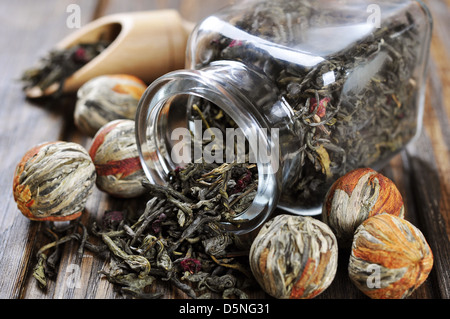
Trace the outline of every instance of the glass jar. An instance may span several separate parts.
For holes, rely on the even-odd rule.
[[[189,39],[186,55],[186,69],[165,74],[151,84],[141,99],[136,119],[136,130],[138,146],[145,172],[151,183],[165,184],[169,172],[184,162],[173,153],[174,148],[179,149],[180,135],[171,134],[181,127],[192,134],[196,129],[192,122],[193,105],[205,104],[219,109],[220,118],[225,115],[244,134],[258,169],[258,188],[250,206],[235,218],[245,221],[237,232],[251,231],[263,223],[277,207],[294,214],[316,215],[321,213],[321,206],[327,191],[333,182],[348,171],[360,167],[381,168],[408,143],[412,141],[420,129],[422,119],[427,62],[430,43],[432,23],[431,16],[422,2],[407,0],[386,1],[264,0],[248,0],[234,4],[205,19],[196,26]]]

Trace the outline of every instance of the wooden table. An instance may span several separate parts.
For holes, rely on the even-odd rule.
[[[18,210],[12,195],[12,177],[16,165],[26,151],[33,146],[44,141],[61,140],[74,141],[88,148],[91,140],[76,129],[73,120],[74,99],[66,98],[50,106],[35,103],[26,99],[17,80],[24,69],[33,65],[52,48],[54,44],[72,31],[66,25],[67,14],[66,9],[74,0],[32,0],[10,1],[1,0],[0,5],[0,62],[1,66],[0,81],[0,157],[2,164],[0,168],[0,258],[0,298],[6,299],[37,298],[122,298],[105,279],[97,273],[106,263],[87,251],[81,258],[76,255],[77,247],[75,243],[64,244],[57,279],[51,282],[46,293],[39,289],[32,275],[32,270],[36,262],[36,251],[49,239],[43,235],[43,223],[29,221]],[[429,299],[448,299],[450,295],[450,124],[450,69],[449,65],[450,39],[450,26],[449,1],[427,0],[429,7],[434,17],[434,26],[424,120],[424,127],[419,139],[393,159],[383,172],[397,184],[406,201],[406,218],[422,230],[433,251],[435,259],[434,267],[428,279],[410,298]],[[212,0],[104,1],[81,0],[76,2],[81,8],[81,25],[101,16],[118,12],[170,8],[175,8],[188,20],[197,21],[215,11],[228,1]],[[327,299],[344,298],[367,298],[349,282],[345,267],[346,260],[340,260],[340,266],[334,282],[319,298]],[[96,189],[89,199],[82,221],[88,223],[96,218],[98,212],[138,204],[110,198]],[[69,285],[68,282],[76,269],[81,270],[81,285]],[[168,288],[164,288],[165,298],[182,298],[187,297]],[[252,297],[259,298],[267,297],[263,292],[256,292]]]

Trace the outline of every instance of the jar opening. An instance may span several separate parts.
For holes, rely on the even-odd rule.
[[[232,223],[226,225],[228,230],[238,233],[243,233],[253,230],[263,223],[275,208],[279,195],[280,182],[278,149],[275,144],[276,134],[264,128],[253,115],[242,109],[243,100],[229,92],[219,85],[199,76],[197,71],[177,71],[166,75],[155,81],[144,94],[139,104],[136,120],[136,132],[141,162],[148,179],[152,183],[163,185],[167,183],[170,172],[190,164],[214,164],[218,167],[229,164],[254,172],[252,178],[258,178],[253,181],[256,186],[240,189],[237,195],[230,192],[228,204],[235,204],[236,214]],[[241,178],[229,182],[230,189],[237,189],[235,183],[241,183]]]

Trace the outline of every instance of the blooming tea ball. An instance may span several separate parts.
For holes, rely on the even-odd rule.
[[[101,128],[94,137],[89,153],[94,163],[97,174],[96,184],[99,189],[113,196],[124,198],[130,198],[137,197],[144,194],[146,190],[142,184],[146,177],[140,162],[135,136],[135,123],[133,120],[119,119],[108,123]]]
[[[409,222],[396,216],[385,214],[381,214],[369,218],[358,227],[355,233],[348,269],[350,278],[355,285],[366,295],[374,299],[399,299],[407,297],[426,280],[433,266],[433,257],[432,252],[421,231]]]
[[[263,225],[251,246],[249,260],[252,273],[262,288],[270,295],[276,298],[291,299],[308,299],[313,298],[328,288],[335,276],[337,268],[338,248],[335,236],[329,227],[322,222],[311,217],[284,215],[279,215]]]
[[[363,221],[372,216],[382,213],[387,213],[403,218],[404,214],[404,205],[402,196],[394,183],[386,177],[370,168],[362,168],[353,170],[341,177],[332,185],[325,198],[322,211],[322,221],[329,225],[335,234],[341,247],[349,247],[352,241],[353,235],[356,229]]]
[[[27,152],[18,164],[14,173],[13,186],[13,195],[20,211],[31,220],[56,221],[71,220],[80,216],[85,206],[86,201],[92,190],[95,183],[96,174],[94,165],[87,151],[81,145],[71,142],[57,141],[44,143],[34,147]]]
[[[106,75],[95,77],[84,84],[77,92],[77,101],[74,114],[75,125],[84,133],[90,136],[94,136],[97,131],[104,125],[111,121],[118,119],[134,119],[139,101],[147,86],[144,82],[135,76],[122,74]]]

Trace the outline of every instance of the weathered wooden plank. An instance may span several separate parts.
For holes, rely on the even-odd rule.
[[[406,151],[404,151],[391,162],[390,167],[385,170],[387,176],[389,176],[396,184],[403,196],[405,203],[405,218],[421,230],[424,226],[419,222],[417,214],[421,212],[416,207],[414,196],[414,185],[411,180],[411,172]],[[410,298],[412,299],[417,298],[417,299],[432,298],[439,298],[439,294],[435,292],[434,287],[436,285],[431,276],[424,282],[421,287],[414,292]]]
[[[411,179],[412,183],[415,187],[413,196],[415,200],[416,208],[418,210],[417,217],[423,231],[433,251],[435,261],[433,270],[435,278],[435,282],[438,286],[441,297],[445,298],[449,298],[450,281],[449,265],[450,255],[450,247],[445,225],[445,219],[441,212],[443,211],[442,202],[446,200],[440,196],[442,186],[442,182],[436,174],[436,169],[427,159],[433,152],[428,143],[424,143],[416,149],[412,148],[408,148],[408,155],[411,166]]]
[[[44,235],[45,223],[31,222],[18,212],[11,194],[12,176],[16,164],[27,149],[42,141],[60,139],[74,141],[88,148],[92,140],[79,133],[73,122],[74,97],[70,97],[48,107],[26,101],[20,89],[20,84],[14,81],[26,67],[31,65],[65,35],[72,31],[65,27],[67,15],[66,8],[72,1],[29,1],[4,2],[0,11],[0,46],[9,50],[0,50],[0,60],[4,68],[0,76],[0,97],[3,103],[0,109],[0,154],[3,164],[0,168],[0,185],[6,191],[0,194],[0,252],[0,298],[87,298],[91,299],[110,298],[123,298],[97,271],[108,266],[106,261],[86,250],[82,256],[77,255],[78,243],[70,242],[61,246],[62,256],[58,269],[58,275],[49,285],[46,293],[38,287],[31,273],[36,261],[35,254],[40,247],[51,240]],[[423,231],[435,255],[435,265],[429,278],[410,298],[450,298],[450,250],[448,238],[450,227],[450,173],[449,156],[450,140],[448,123],[450,118],[448,56],[448,8],[441,1],[429,0],[430,8],[435,16],[435,31],[433,36],[429,83],[424,120],[424,130],[418,140],[393,159],[383,172],[397,184],[406,201],[408,219]],[[100,0],[96,2],[86,0],[75,2],[81,6],[82,25],[100,16],[117,12],[171,8],[179,10],[183,17],[191,21],[196,21],[215,11],[229,1],[176,0],[138,1]],[[88,201],[82,221],[85,226],[100,218],[104,211],[112,209],[138,211],[145,206],[138,201],[113,199],[96,189]],[[341,252],[339,259],[338,273],[332,285],[318,299],[344,298],[352,299],[367,298],[350,283],[347,273],[348,257]],[[184,294],[164,283],[153,289],[164,292],[164,298],[187,298]],[[261,290],[251,293],[256,298],[267,297]]]
[[[32,265],[40,226],[30,222],[20,214],[12,197],[12,178],[16,164],[27,150],[37,144],[49,140],[61,139],[61,129],[64,125],[64,110],[58,109],[59,105],[48,107],[36,104],[26,100],[21,90],[21,85],[17,80],[25,69],[35,64],[39,58],[46,54],[58,41],[73,30],[66,27],[67,14],[66,10],[71,1],[44,1],[40,2],[32,1],[8,1],[3,3],[0,12],[1,33],[0,38],[2,69],[0,76],[0,93],[2,104],[0,111],[1,125],[0,146],[0,156],[2,163],[0,170],[0,185],[3,191],[0,203],[0,209],[2,213],[0,217],[0,269],[2,269],[2,279],[0,283],[0,297],[21,297],[24,293],[26,278]],[[85,13],[93,9],[93,2],[87,1],[79,1]],[[85,20],[82,14],[82,24]]]
[[[52,298],[121,298],[121,295],[115,292],[116,289],[98,274],[98,271],[109,265],[88,252],[81,258],[76,258],[76,252],[79,246],[75,243],[64,245],[63,252],[63,257],[60,262],[56,282],[52,282],[52,287],[46,294],[47,297],[52,295]],[[87,202],[83,220],[84,225],[90,225],[94,220],[98,220],[105,210],[121,210],[126,208],[137,210],[146,206],[141,202],[139,207],[137,200],[120,200],[114,199],[96,189]],[[93,17],[121,12],[144,10],[154,10],[168,8],[176,9],[183,12],[179,1],[159,1],[155,2],[141,1],[126,2],[122,1],[99,1]],[[88,148],[90,147],[91,139],[84,137],[76,128],[73,124],[73,120],[69,117],[65,121],[66,130],[65,139],[78,142]],[[156,289],[159,292],[163,292],[166,298],[188,298],[185,294],[162,282]],[[28,287],[35,287],[29,289],[29,293],[24,297],[29,298],[34,298],[42,294],[33,278],[29,276]],[[198,0],[196,3],[192,2],[195,8],[199,9],[200,3]],[[76,277],[79,273],[81,277]],[[72,282],[75,278],[76,282]]]
[[[404,163],[410,166],[407,170],[412,190],[411,198],[413,198],[416,212],[415,223],[421,229],[428,241],[434,255],[434,266],[431,275],[433,282],[438,289],[437,293],[442,298],[448,299],[450,296],[450,270],[449,266],[450,256],[450,246],[447,227],[448,223],[449,200],[448,191],[448,175],[443,175],[439,162],[450,160],[448,152],[440,152],[439,149],[433,148],[435,139],[430,139],[427,130],[422,132],[418,141],[407,148],[407,155]],[[436,93],[431,87],[431,92]]]
[[[434,20],[434,27],[431,45],[428,85],[426,95],[426,105],[424,117],[424,130],[416,143],[407,149],[407,162],[410,166],[410,176],[414,191],[413,196],[417,213],[417,218],[433,251],[435,259],[434,267],[430,275],[436,294],[441,298],[450,299],[450,244],[449,240],[450,226],[450,129],[449,121],[450,117],[450,86],[448,40],[450,36],[449,23],[450,8],[448,4],[441,1],[429,0],[427,3]]]

